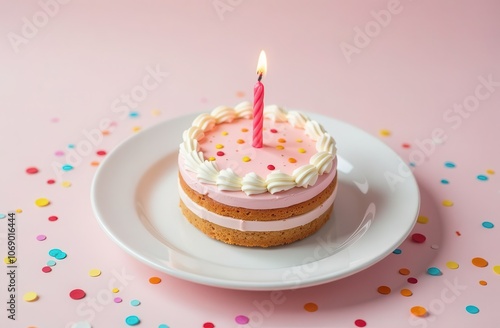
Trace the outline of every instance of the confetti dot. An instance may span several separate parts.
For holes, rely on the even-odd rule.
[[[400,294],[403,296],[408,297],[413,295],[412,291],[408,289],[401,289]]]
[[[239,144],[242,144],[246,142],[242,139],[238,139],[236,142]]]
[[[157,277],[150,277],[149,280],[150,283],[153,284],[159,284],[161,282],[161,278]]]
[[[14,211],[17,213],[22,213],[23,211],[23,210],[19,208]]]
[[[491,169],[487,169],[489,170],[486,170],[486,173],[491,175],[495,174],[495,171]]]
[[[296,140],[297,143],[302,143],[303,141],[303,140],[299,138],[297,139]]]
[[[269,130],[271,131],[269,132],[273,133],[277,133],[278,131],[275,129],[273,128]]]
[[[165,324],[161,324],[157,327],[160,328],[169,328],[169,326]]]
[[[3,219],[7,216],[5,214],[1,213],[0,214],[0,219]]]
[[[456,262],[452,261],[448,261],[446,264],[446,266],[450,269],[457,269],[459,268],[459,264]]]
[[[420,306],[415,306],[410,309],[410,311],[411,313],[416,316],[421,317],[425,316],[427,314],[427,310],[424,307]]]
[[[411,237],[412,241],[416,243],[424,243],[426,239],[426,238],[423,234],[417,233],[413,233]]]
[[[68,255],[64,252],[61,252],[55,255],[55,257],[56,259],[61,260],[66,258],[67,256]]]
[[[298,151],[300,153],[306,153],[306,150],[303,148],[299,148]]]
[[[402,250],[398,248],[394,250],[393,253],[398,255],[402,253]]]
[[[116,297],[112,300],[116,303],[121,303],[123,301],[121,297]]]
[[[487,285],[487,282],[483,280],[480,280],[479,283],[480,285],[485,286]]]
[[[366,324],[365,320],[360,319],[356,319],[354,323],[356,327],[365,327],[366,325]]]
[[[473,305],[467,305],[469,306],[465,306],[467,307],[465,308],[467,312],[471,314],[475,314],[479,313],[479,308]]]
[[[112,291],[114,293],[118,293],[119,291],[119,289],[117,288],[113,288]]]
[[[246,128],[242,128],[241,131],[243,132],[247,132],[250,130]]]
[[[245,155],[242,159],[243,162],[250,162],[251,161],[250,157],[246,156]]]
[[[408,275],[410,274],[410,270],[406,268],[401,268],[399,271],[400,274],[403,275]]]
[[[53,153],[55,154],[53,155],[58,156],[63,156],[65,154],[64,151],[57,151]]]
[[[89,276],[93,277],[97,277],[101,275],[101,271],[98,269],[91,269],[89,272]]]
[[[434,276],[438,276],[442,275],[442,273],[440,269],[436,267],[431,267],[427,269],[427,273],[430,275]]]
[[[36,292],[31,291],[26,293],[23,296],[23,300],[27,302],[32,302],[38,300],[38,296]]]
[[[141,129],[141,127],[139,126],[134,126],[132,129],[133,132],[139,132]]]
[[[493,270],[495,273],[500,275],[500,265],[495,265],[493,268]]]
[[[86,294],[82,289],[73,289],[69,294],[70,297],[74,300],[78,300],[83,298],[87,295]]]
[[[443,206],[450,207],[454,205],[453,201],[449,200],[443,200],[442,203]]]
[[[44,207],[50,204],[50,200],[49,200],[46,198],[39,198],[35,200],[35,204],[40,207]]]
[[[479,174],[481,175],[477,175],[477,179],[481,181],[487,181],[489,178],[485,175]]]
[[[422,216],[418,216],[417,221],[417,223],[423,224],[427,224],[429,220],[428,217],[424,216],[420,215]]]
[[[53,260],[48,260],[46,264],[49,266],[55,266],[56,264],[57,263]]]
[[[214,161],[217,159],[215,157],[211,156],[207,159],[210,161]]]
[[[387,295],[391,293],[391,288],[387,286],[379,286],[377,289],[378,293],[385,295]]]
[[[409,277],[407,280],[407,282],[411,284],[415,284],[418,283],[418,279],[413,277]]]
[[[241,315],[239,315],[235,317],[235,322],[238,324],[247,324],[249,322],[249,318],[247,316]]]
[[[31,174],[35,174],[39,172],[38,168],[34,167],[30,167],[26,169],[26,173]]]
[[[215,147],[217,149],[223,149],[224,147],[224,145],[220,144],[216,144]]]
[[[132,315],[127,317],[126,317],[125,321],[127,325],[132,326],[138,325],[140,322],[140,321],[139,317],[135,316],[136,315]]]
[[[484,259],[480,257],[476,257],[472,259],[472,264],[478,267],[484,267],[488,266],[488,262]]]
[[[89,164],[92,166],[98,166],[100,163],[97,161],[93,161]]]
[[[278,150],[283,150],[284,148],[285,147],[281,145],[277,145],[275,148]]]
[[[416,167],[416,163],[412,162],[407,163],[410,165],[408,166],[415,167]]]
[[[442,179],[439,181],[443,184],[449,184],[449,181],[446,179]]]
[[[225,154],[223,151],[219,151],[215,154],[218,156],[224,156]]]
[[[309,302],[311,303],[307,303],[304,305],[304,309],[308,312],[316,312],[318,309],[318,305],[315,303]]]
[[[270,165],[267,166],[267,169],[273,171],[271,170],[275,170],[275,166],[270,164]]]
[[[108,153],[106,151],[102,150],[98,150],[96,153],[97,155],[102,156],[106,155]]]
[[[444,166],[448,168],[455,168],[456,166],[456,164],[452,162],[448,161],[444,163]]]
[[[74,168],[73,166],[69,164],[66,164],[62,166],[62,170],[67,171],[69,171],[73,169]]]
[[[391,135],[391,131],[386,129],[383,129],[379,131],[379,134],[384,137],[390,136]]]
[[[241,91],[237,91],[236,93],[236,97],[241,98],[245,97],[245,92]]]
[[[106,136],[110,134],[110,131],[108,130],[102,130],[101,132],[103,136]]]
[[[296,163],[297,161],[295,158],[291,157],[288,159],[288,162],[292,163]]]
[[[203,328],[213,328],[216,326],[212,323],[210,322],[206,322],[203,324]]]
[[[139,112],[135,111],[131,111],[129,114],[129,117],[134,118],[135,118],[139,117]]]
[[[55,182],[55,180],[53,179],[49,179],[48,181],[47,179],[47,184],[54,184]]]
[[[280,143],[286,143],[286,139],[282,138],[279,138],[278,141]]]
[[[51,216],[47,219],[52,222],[59,220],[58,219],[58,217],[56,216]]]
[[[53,257],[54,257],[58,254],[62,252],[60,249],[56,248],[49,250],[48,254]]]
[[[410,148],[411,146],[411,145],[407,143],[403,143],[402,146],[404,148]]]
[[[488,221],[484,221],[483,223],[482,221],[482,225],[484,228],[491,229],[495,226],[494,225],[493,223]]]
[[[154,116],[159,116],[161,113],[161,111],[157,109],[155,109],[151,111],[151,115]]]
[[[433,244],[432,246],[431,244],[431,249],[435,250],[439,249],[439,245],[435,244]]]
[[[39,236],[38,234],[36,238],[38,241],[42,241],[46,240],[47,237],[45,235],[41,234]]]
[[[134,299],[135,300],[131,300],[130,303],[132,306],[138,306],[142,303],[138,300]]]
[[[61,184],[61,186],[67,188],[71,186],[73,184],[69,181],[63,181]]]
[[[79,322],[72,324],[71,328],[92,328],[92,327],[90,323],[86,321],[81,321],[83,322]]]

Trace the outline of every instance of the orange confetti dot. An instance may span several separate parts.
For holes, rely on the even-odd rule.
[[[236,97],[241,98],[245,97],[245,92],[241,91],[237,91],[236,93]]]
[[[244,156],[242,159],[243,162],[250,162],[251,160],[251,158],[247,156]]]
[[[236,142],[239,144],[242,144],[246,142],[242,139],[238,139]]]
[[[246,128],[242,128],[241,131],[243,132],[247,132],[250,131]]]
[[[93,161],[89,164],[91,164],[91,166],[98,166],[100,163],[97,161]]]
[[[480,285],[485,286],[487,285],[487,282],[483,280],[480,280],[479,283]]]
[[[306,153],[306,150],[303,148],[299,148],[298,151],[300,153]]]
[[[484,259],[479,257],[476,257],[472,259],[472,264],[478,267],[484,267],[488,266],[488,262]]]
[[[291,163],[295,163],[298,161],[296,159],[291,157],[292,158],[290,158],[287,160]]]
[[[286,139],[282,138],[279,138],[278,141],[280,143],[286,143]]]
[[[281,145],[277,145],[276,148],[278,150],[283,150],[284,148],[285,147]]]
[[[486,170],[486,173],[491,175],[495,174],[495,171],[491,169],[487,169],[489,170]]]
[[[103,130],[102,132],[101,130],[102,135],[106,136],[110,134],[111,133],[107,130]]]
[[[427,314],[427,310],[424,307],[420,306],[415,306],[411,308],[410,311],[413,315],[421,317],[425,316]]]
[[[402,289],[400,292],[401,295],[407,297],[412,296],[413,294],[411,290],[407,289]]]
[[[403,275],[408,275],[410,274],[410,270],[406,268],[401,268],[399,271],[400,274]]]
[[[139,132],[141,129],[141,127],[139,126],[134,126],[132,129],[133,132]]]
[[[221,144],[216,144],[215,147],[217,149],[222,149],[225,147]]]
[[[377,290],[380,294],[387,295],[391,293],[391,288],[387,286],[379,286],[377,289]]]
[[[454,205],[454,202],[450,200],[443,200],[442,203],[443,206],[450,207]]]
[[[161,278],[157,277],[150,277],[149,280],[150,283],[153,284],[159,284],[161,282]]]
[[[309,312],[316,312],[318,309],[318,305],[315,303],[314,303],[310,302],[312,303],[307,303],[304,305],[304,309]]]

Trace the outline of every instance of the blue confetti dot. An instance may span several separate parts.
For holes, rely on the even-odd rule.
[[[443,184],[449,184],[449,180],[445,179],[441,179],[440,183],[441,182]]]
[[[157,327],[160,328],[169,328],[169,326],[165,324],[161,324]]]
[[[455,168],[456,166],[456,164],[452,162],[448,161],[444,163],[445,167],[450,168]]]
[[[398,255],[402,253],[402,250],[398,248],[393,251],[394,254],[398,254]]]
[[[132,306],[137,306],[141,304],[142,303],[138,300],[134,299],[135,300],[131,300],[130,303]]]
[[[416,163],[412,162],[409,162],[409,166],[414,167],[416,167]]]
[[[468,313],[475,314],[479,313],[479,308],[473,305],[468,305],[467,307],[466,305],[466,310]]]
[[[61,251],[62,252],[60,252],[54,256],[56,259],[61,260],[66,258],[67,256],[67,254],[66,253]]]
[[[132,316],[128,316],[125,320],[126,324],[130,326],[134,326],[140,323],[140,319],[136,316],[134,315],[130,315]]]
[[[50,266],[55,266],[56,264],[56,262],[52,260],[48,260],[50,261],[47,261],[47,265]]]
[[[442,275],[442,273],[440,269],[436,267],[431,267],[427,269],[427,273],[430,275],[434,276],[438,276]]]
[[[48,254],[53,257],[54,257],[58,254],[62,252],[60,249],[54,248],[55,249],[51,249]]]
[[[483,181],[487,181],[488,179],[488,177],[484,175],[480,174],[482,175],[478,175],[477,178],[478,180]]]
[[[73,166],[69,164],[66,164],[62,166],[62,170],[67,171],[69,171],[73,169],[74,168]]]
[[[135,111],[131,111],[129,114],[129,117],[134,118],[138,117],[139,116],[139,112]]]
[[[494,224],[493,223],[488,221],[484,221],[483,223],[482,221],[482,226],[485,228],[490,229],[494,227]]]
[[[0,219],[2,219],[6,217],[6,215],[2,213],[0,213]]]

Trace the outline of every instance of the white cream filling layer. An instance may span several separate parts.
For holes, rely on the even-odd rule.
[[[182,201],[194,214],[203,219],[223,227],[241,231],[254,231],[258,232],[273,231],[280,231],[298,227],[304,225],[313,221],[326,211],[334,202],[337,192],[337,185],[328,199],[318,207],[306,213],[291,218],[274,221],[255,221],[241,220],[220,215],[210,211],[190,199],[179,184],[179,194]]]

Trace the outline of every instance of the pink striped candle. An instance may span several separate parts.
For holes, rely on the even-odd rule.
[[[262,76],[266,72],[267,66],[266,56],[264,51],[261,51],[257,67],[258,80],[254,87],[254,94],[253,117],[253,135],[252,146],[255,148],[263,148],[263,138],[264,98],[264,86],[261,82]]]

